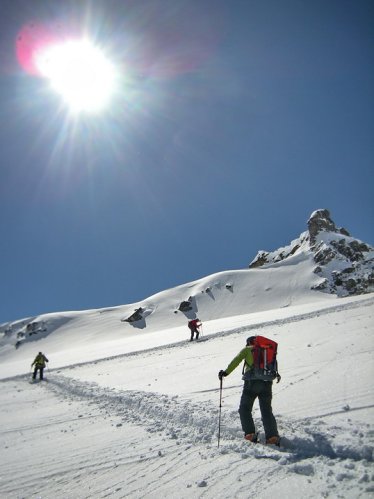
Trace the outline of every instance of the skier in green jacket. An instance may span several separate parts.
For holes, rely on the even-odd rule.
[[[245,439],[252,442],[257,442],[257,434],[252,415],[252,410],[255,399],[258,397],[262,420],[265,432],[265,438],[267,444],[279,445],[280,439],[278,433],[276,421],[272,411],[272,381],[266,381],[258,379],[247,379],[244,383],[239,409],[239,413],[242,427]],[[251,343],[255,337],[248,337],[245,346],[229,364],[225,370],[220,370],[218,376],[220,380],[231,373],[244,359],[245,363],[245,374],[250,378],[250,372],[254,362]]]
[[[45,355],[41,352],[38,353],[38,354],[31,365],[31,367],[35,366],[34,368],[33,377],[34,381],[36,379],[37,371],[39,371],[39,374],[40,380],[43,380],[43,373],[44,369],[46,366],[46,362],[49,362]]]

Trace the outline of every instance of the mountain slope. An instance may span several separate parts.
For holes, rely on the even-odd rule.
[[[341,297],[315,289],[326,279],[315,272],[317,248],[322,241],[320,231],[313,235],[313,230],[291,245],[265,257],[269,260],[258,268],[223,272],[161,292],[135,304],[96,310],[48,314],[5,325],[2,330],[0,354],[0,453],[1,467],[0,496],[12,499],[23,497],[50,497],[68,499],[97,497],[143,499],[166,497],[221,499],[255,497],[259,499],[302,497],[306,499],[318,497],[371,498],[374,491],[373,362],[374,294]],[[242,385],[240,367],[224,379],[221,413],[219,409],[220,391],[217,373],[227,365],[243,346],[247,336],[260,333],[277,341],[281,383],[273,385],[273,406],[282,440],[280,449],[244,442],[237,411]],[[39,349],[50,359],[45,382],[30,384],[29,366]],[[204,321],[200,342],[189,342],[187,319],[197,315]],[[323,230],[323,244],[351,236]],[[323,266],[330,277],[340,262],[334,257]],[[263,431],[259,409],[256,402],[253,417],[263,440]],[[361,247],[362,263],[370,260],[370,252]],[[137,308],[141,318],[127,323]],[[220,421],[221,439],[218,449],[218,425]]]
[[[0,361],[14,364],[37,349],[47,350],[56,354],[61,358],[68,353],[73,356],[75,362],[101,357],[101,345],[111,345],[110,352],[119,353],[128,351],[128,344],[135,336],[141,349],[143,341],[150,342],[149,334],[162,332],[165,343],[184,337],[187,320],[199,316],[207,329],[212,322],[228,317],[234,317],[329,300],[336,300],[337,296],[353,295],[374,290],[374,249],[363,243],[350,237],[345,229],[339,229],[333,223],[327,210],[316,210],[308,221],[308,231],[303,233],[287,247],[270,253],[260,252],[248,269],[221,272],[156,294],[138,303],[116,307],[78,312],[66,312],[41,315],[0,326]]]
[[[295,256],[293,260],[280,267],[258,270],[243,270],[222,272],[182,286],[161,292],[137,304],[88,311],[47,314],[8,325],[3,330],[0,342],[0,363],[8,362],[12,363],[24,357],[24,353],[31,356],[36,349],[56,353],[60,356],[68,352],[75,352],[74,361],[92,359],[95,355],[100,358],[101,344],[112,344],[116,353],[127,351],[127,344],[134,338],[145,337],[143,341],[149,341],[149,334],[165,335],[168,330],[168,342],[186,337],[187,320],[198,315],[207,330],[211,321],[274,309],[280,309],[304,304],[337,299],[333,296],[328,297],[324,294],[311,290],[312,285],[319,282],[319,278],[312,273],[312,263],[309,257],[302,258]],[[133,323],[123,322],[140,306],[143,310],[144,318]],[[184,300],[190,304],[191,309],[183,312],[177,309]]]
[[[68,499],[97,497],[143,499],[166,497],[221,499],[254,497],[261,499],[300,497],[311,499],[318,497],[371,498],[374,490],[373,471],[373,395],[372,372],[374,294],[306,305],[242,316],[240,326],[235,318],[219,319],[220,333],[204,335],[200,343],[181,342],[161,345],[160,334],[140,334],[148,339],[143,350],[138,348],[138,336],[133,337],[132,352],[110,359],[107,350],[102,349],[103,360],[46,371],[48,382],[29,385],[27,376],[18,376],[0,383],[0,427],[2,474],[0,484],[0,495],[9,499],[21,497],[50,497]],[[275,339],[279,344],[279,358],[282,382],[273,386],[273,405],[282,439],[280,450],[244,442],[237,411],[242,385],[240,367],[224,380],[221,419],[221,441],[218,449],[219,393],[218,370],[225,367],[254,331]],[[255,423],[263,439],[263,431],[257,402],[254,408]],[[49,355],[51,368],[56,367],[54,355]],[[91,318],[87,315],[86,329],[90,330]]]

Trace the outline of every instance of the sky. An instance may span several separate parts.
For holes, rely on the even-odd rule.
[[[136,302],[162,290],[223,270],[246,268],[259,250],[273,250],[288,243],[306,229],[307,219],[315,209],[328,208],[334,221],[368,244],[374,244],[372,187],[373,183],[373,29],[374,7],[370,1],[224,0],[159,0],[74,2],[3,0],[0,24],[0,237],[1,278],[0,323],[48,312],[89,309]],[[16,55],[21,31],[47,25],[57,32],[84,33],[107,53],[121,76],[119,88],[107,109],[98,114],[72,115],[46,80],[25,70]]]

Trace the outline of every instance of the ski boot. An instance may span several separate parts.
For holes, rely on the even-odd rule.
[[[256,433],[249,433],[244,436],[244,439],[253,443],[257,443],[258,441],[258,434]]]
[[[269,445],[274,445],[279,447],[280,445],[280,437],[278,436],[274,436],[267,439],[266,440],[266,444]]]

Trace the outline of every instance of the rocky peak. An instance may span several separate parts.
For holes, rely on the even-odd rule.
[[[337,228],[335,224],[332,220],[330,216],[330,212],[326,209],[320,209],[313,212],[308,221],[308,227],[310,238],[311,247],[315,244],[317,236],[320,232],[324,231],[334,233],[342,234],[346,236],[350,236],[349,232],[343,228]]]
[[[300,257],[311,258],[315,265],[313,272],[320,277],[319,283],[315,285],[314,289],[342,296],[374,292],[374,248],[359,240],[353,238],[346,229],[337,227],[331,218],[328,209],[320,209],[313,212],[308,221],[308,231],[304,232],[287,246],[272,252],[259,251],[254,260],[250,263],[249,268],[259,268],[265,266],[278,265],[285,260],[289,261],[293,257]]]

